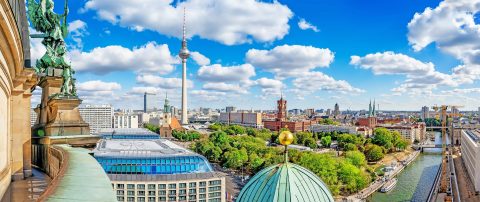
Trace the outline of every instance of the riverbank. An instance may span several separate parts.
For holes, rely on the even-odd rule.
[[[353,195],[351,195],[347,197],[343,197],[336,200],[337,201],[353,201],[351,202],[358,201],[365,201],[365,199],[382,187],[386,182],[383,177],[378,177],[375,181],[371,183],[368,187],[357,193]],[[421,151],[414,151],[408,155],[405,159],[400,160],[398,165],[397,165],[393,171],[391,171],[387,177],[387,179],[390,179],[394,177],[402,171],[408,165],[412,162],[419,156],[420,152]],[[389,164],[393,161],[388,161]]]

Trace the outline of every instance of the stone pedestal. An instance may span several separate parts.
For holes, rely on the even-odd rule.
[[[40,81],[39,85],[42,89],[42,94],[41,103],[35,110],[38,116],[38,122],[33,128],[33,135],[38,137],[49,136],[67,136],[90,135],[90,131],[88,123],[85,122],[80,115],[78,108],[82,100],[75,96],[59,96],[60,91],[63,80],[61,77],[50,77],[46,76]]]

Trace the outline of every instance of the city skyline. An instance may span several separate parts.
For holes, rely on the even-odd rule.
[[[116,6],[117,1],[104,1],[91,0],[70,2],[69,33],[67,40],[72,66],[77,72],[77,87],[85,104],[108,104],[134,109],[142,109],[142,96],[146,91],[160,95],[168,93],[173,105],[180,109],[181,85],[181,61],[176,55],[180,49],[181,40],[183,8],[187,9],[187,36],[192,59],[187,62],[189,109],[201,107],[220,108],[230,105],[245,109],[273,109],[282,91],[289,102],[289,108],[332,108],[337,101],[341,110],[365,110],[370,99],[375,99],[381,110],[419,110],[423,105],[430,106],[437,104],[462,104],[466,106],[463,110],[476,110],[480,104],[474,97],[479,91],[475,47],[464,45],[459,32],[465,33],[467,43],[476,44],[478,21],[476,14],[479,8],[469,1],[462,1],[455,5],[448,1],[433,1],[411,2],[399,1],[358,3],[354,1],[317,3],[313,1],[249,1],[240,4],[234,1],[228,3],[211,1],[167,1],[151,4],[146,1],[122,2],[131,9],[123,10]],[[32,40],[32,59],[36,60],[44,51],[39,40]],[[201,9],[209,9],[207,13],[200,13]],[[166,9],[172,12],[153,12]],[[452,39],[444,39],[447,33]],[[38,94],[33,99],[38,102]]]

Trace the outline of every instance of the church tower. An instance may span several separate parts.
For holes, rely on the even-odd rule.
[[[278,109],[277,116],[277,121],[286,121],[286,114],[287,116],[286,108],[287,102],[284,98],[283,100],[283,94],[280,99],[280,100],[277,101],[277,111]]]

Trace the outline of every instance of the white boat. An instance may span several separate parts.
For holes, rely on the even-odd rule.
[[[381,187],[380,192],[385,193],[391,191],[394,187],[395,189],[395,187],[397,183],[397,178],[394,178],[386,182],[384,186],[382,186],[382,189]]]

